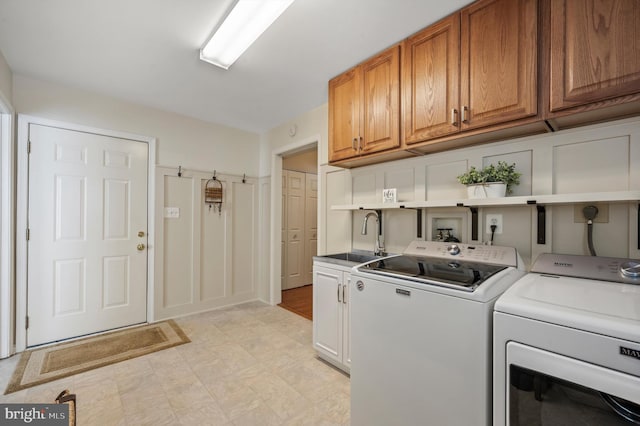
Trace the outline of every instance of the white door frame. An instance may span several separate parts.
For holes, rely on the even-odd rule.
[[[117,131],[101,129],[25,115],[18,114],[17,172],[17,205],[16,238],[16,342],[15,352],[20,352],[26,350],[27,278],[27,246],[26,235],[28,212],[28,160],[27,147],[29,136],[29,124],[36,124],[136,141],[148,143],[147,208],[147,218],[148,234],[147,246],[148,250],[147,271],[147,310],[146,314],[147,322],[154,322],[154,295],[155,219],[154,220],[155,192],[156,139],[152,137],[141,136]]]
[[[14,236],[13,217],[14,205],[13,192],[14,176],[13,122],[14,110],[0,92],[0,119],[1,123],[0,144],[0,253],[0,359],[10,356],[13,351],[13,298],[13,291],[14,257],[13,247]]]
[[[315,147],[319,149],[321,139],[319,134],[318,134],[276,149],[272,151],[271,172],[271,182],[270,237],[271,241],[270,250],[270,305],[276,305],[281,303],[281,255],[282,219],[282,159],[285,154],[292,154]],[[318,203],[318,212],[320,208],[320,203]],[[318,163],[320,160],[320,156],[318,156]],[[320,194],[320,186],[318,189]]]

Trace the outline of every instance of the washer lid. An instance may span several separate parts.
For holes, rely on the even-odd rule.
[[[490,264],[429,257],[420,257],[405,255],[384,258],[358,266],[359,271],[385,276],[415,281],[426,284],[444,286],[460,290],[471,292],[494,275],[507,268],[506,266],[490,265]]]
[[[494,310],[506,313],[628,340],[640,343],[640,289],[638,285],[542,274],[530,273],[518,281],[499,298]]]

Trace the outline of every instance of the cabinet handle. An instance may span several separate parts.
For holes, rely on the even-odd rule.
[[[353,138],[352,143],[352,148],[353,150],[357,150],[357,146],[356,146],[358,142],[358,138]]]
[[[360,135],[359,139],[358,148],[360,151],[363,150],[363,139]]]
[[[345,291],[346,285],[343,285],[342,288],[342,303],[345,304],[346,304]]]
[[[464,123],[468,123],[468,120],[466,116],[467,115],[466,112],[468,111],[468,107],[467,106],[463,106],[462,111],[462,120],[460,120]]]
[[[343,301],[340,298],[340,290],[341,286],[342,285],[338,284],[337,289],[337,299],[340,304]]]
[[[458,126],[457,117],[458,112],[457,109],[453,108],[451,111],[451,124],[454,126]]]

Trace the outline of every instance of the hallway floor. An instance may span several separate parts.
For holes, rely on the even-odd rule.
[[[313,320],[313,285],[309,284],[301,287],[286,290],[282,290],[282,303],[278,305],[283,308],[295,313],[309,320]]]
[[[187,344],[91,371],[7,395],[0,395],[0,403],[50,403],[64,388],[77,395],[78,425],[349,425],[350,413],[350,388],[348,376],[318,359],[311,345],[312,323],[291,312],[259,302],[245,304],[175,320],[193,342]],[[0,361],[0,389],[2,393],[20,357],[15,356]]]

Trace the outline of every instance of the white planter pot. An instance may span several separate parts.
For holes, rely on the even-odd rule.
[[[505,197],[506,193],[506,184],[499,182],[492,182],[494,183],[475,184],[471,185],[467,185],[468,198],[471,199],[490,198],[494,198]]]

